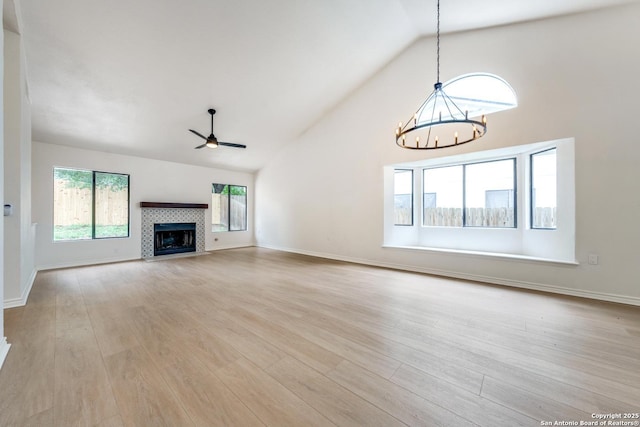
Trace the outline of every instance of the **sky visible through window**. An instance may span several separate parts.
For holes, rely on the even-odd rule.
[[[412,193],[412,180],[413,176],[410,170],[397,170],[395,174],[394,183],[394,194],[399,195],[404,195]]]
[[[436,203],[435,207],[442,208],[462,208],[462,177],[463,177],[461,165],[445,167],[424,170],[424,186],[423,184],[424,193],[434,193]]]
[[[514,162],[512,158],[507,160],[472,164],[466,166],[466,195],[466,207],[473,207],[480,208],[485,207],[486,197],[488,191],[501,190],[513,190],[514,186]]]

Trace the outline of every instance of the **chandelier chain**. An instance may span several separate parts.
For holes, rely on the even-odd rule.
[[[437,77],[433,92],[423,103],[410,120],[405,123],[400,122],[395,132],[396,136],[396,143],[400,148],[423,150],[437,149],[461,145],[478,139],[486,133],[487,126],[485,115],[479,120],[470,119],[468,107],[462,108],[455,103],[453,98],[449,97],[445,92],[444,87],[440,80],[440,13],[440,0],[437,0],[437,28],[436,33],[437,53],[436,57]],[[406,136],[415,131],[415,143],[406,140]],[[446,130],[448,134],[442,141],[438,133]],[[432,133],[436,134],[432,141]],[[427,138],[421,140],[421,136]]]
[[[440,0],[437,0],[437,82],[440,82]]]

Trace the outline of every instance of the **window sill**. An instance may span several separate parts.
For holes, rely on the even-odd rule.
[[[529,256],[520,254],[500,253],[478,251],[462,250],[416,246],[405,246],[383,245],[383,248],[407,250],[412,251],[416,251],[433,252],[451,254],[469,255],[471,256],[503,259],[525,261],[540,263],[555,264],[571,266],[576,266],[581,265],[576,260],[572,261],[557,259],[553,259]]]

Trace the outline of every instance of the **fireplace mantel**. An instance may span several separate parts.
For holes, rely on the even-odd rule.
[[[176,208],[199,209],[208,209],[208,204],[186,203],[178,203],[156,202],[140,202],[140,208]]]

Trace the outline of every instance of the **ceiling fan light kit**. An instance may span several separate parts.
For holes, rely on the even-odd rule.
[[[225,146],[235,148],[240,148],[245,149],[247,145],[226,142],[222,142],[217,139],[213,132],[213,117],[217,111],[214,109],[209,109],[208,112],[211,116],[211,129],[210,136],[206,137],[197,131],[190,129],[188,130],[206,141],[204,144],[195,147],[195,149],[200,149],[205,147],[214,149],[220,146]]]

